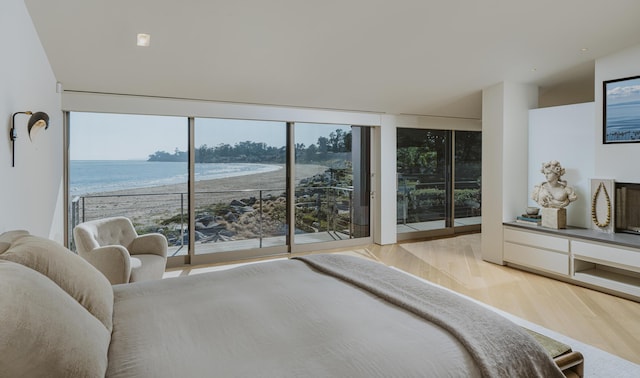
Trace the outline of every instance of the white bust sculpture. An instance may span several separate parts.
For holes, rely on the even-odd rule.
[[[544,208],[564,208],[577,199],[577,196],[573,188],[567,185],[567,182],[561,179],[565,172],[565,170],[558,161],[553,160],[542,164],[541,172],[545,175],[546,181],[534,187],[531,198]]]

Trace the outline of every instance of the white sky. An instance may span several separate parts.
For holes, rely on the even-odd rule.
[[[176,117],[72,112],[70,118],[70,160],[113,160],[146,159],[157,150],[173,153],[176,148],[186,152],[188,143],[188,121],[186,117]],[[223,143],[231,145],[244,141],[263,142],[270,146],[285,146],[286,124],[282,122],[211,119],[196,118],[196,148],[206,143],[210,148]],[[327,136],[338,128],[349,130],[349,126],[338,125],[296,124],[296,143],[303,143],[307,146],[317,143],[318,136]]]

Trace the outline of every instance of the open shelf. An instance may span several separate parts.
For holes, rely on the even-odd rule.
[[[598,264],[586,262],[577,259],[573,262],[576,264],[576,270],[574,274],[575,279],[582,282],[607,288],[613,290],[624,292],[636,296],[640,296],[640,273],[624,269]],[[580,270],[577,269],[580,265]]]

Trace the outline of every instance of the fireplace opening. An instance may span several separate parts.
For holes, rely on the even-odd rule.
[[[615,214],[615,232],[623,232],[636,234],[640,234],[640,184],[636,183],[619,183],[615,182],[615,205],[616,209]]]

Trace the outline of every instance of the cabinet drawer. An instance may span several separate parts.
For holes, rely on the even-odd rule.
[[[532,246],[540,248],[566,252],[568,253],[569,249],[569,240],[564,238],[540,234],[532,232],[528,232],[505,228],[504,231],[504,241]]]
[[[588,243],[575,240],[571,242],[571,250],[574,258],[579,258],[584,257],[591,261],[595,261],[605,263],[609,263],[626,266],[636,267],[637,270],[640,265],[640,251],[628,249],[607,246],[600,244]]]
[[[505,241],[503,245],[504,249],[504,260],[510,262],[527,267],[551,272],[564,275],[569,275],[569,257],[568,253],[559,252],[546,250],[509,242]]]

